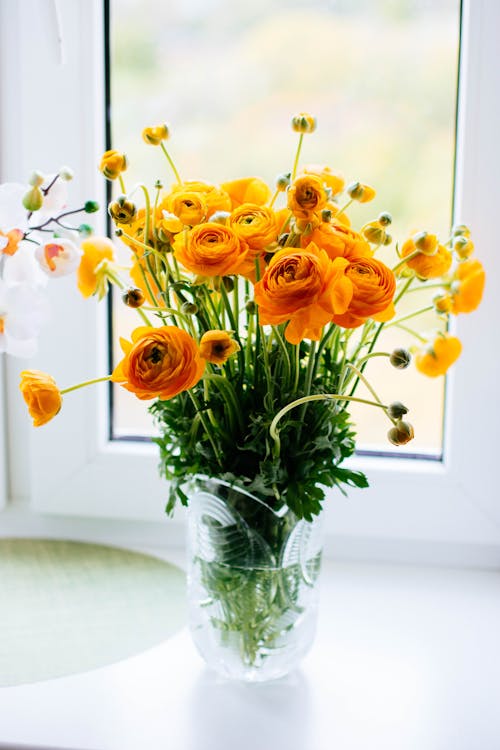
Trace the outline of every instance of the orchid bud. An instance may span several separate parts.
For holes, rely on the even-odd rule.
[[[42,192],[39,187],[34,187],[26,193],[23,198],[22,203],[23,205],[28,211],[33,212],[38,211],[42,207],[43,203],[43,196]]]

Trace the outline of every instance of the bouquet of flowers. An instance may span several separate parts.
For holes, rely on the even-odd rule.
[[[393,261],[388,265],[391,216],[384,211],[355,230],[348,212],[352,203],[369,204],[376,190],[360,181],[348,184],[327,165],[301,165],[303,138],[315,130],[316,118],[302,112],[291,120],[299,143],[290,170],[279,175],[273,190],[258,177],[237,179],[218,185],[182,179],[166,147],[170,129],[165,124],[144,129],[143,140],[163,154],[175,180],[168,190],[161,178],[152,189],[142,184],[128,190],[125,184],[126,156],[115,150],[104,153],[99,167],[105,177],[119,184],[120,192],[107,207],[117,236],[130,251],[129,277],[124,280],[110,239],[86,235],[78,251],[60,236],[25,249],[50,277],[76,268],[80,293],[103,299],[111,285],[119,288],[124,304],[136,309],[141,323],[121,345],[124,355],[111,374],[91,382],[109,379],[148,403],[158,426],[162,473],[170,482],[167,510],[172,513],[177,500],[187,505],[186,478],[202,475],[241,488],[275,511],[290,510],[296,519],[312,520],[320,512],[327,487],[367,486],[366,476],[343,465],[355,448],[355,435],[348,413],[352,401],[381,410],[388,417],[388,440],[397,447],[413,439],[413,428],[406,418],[408,408],[400,402],[383,403],[368,376],[372,358],[386,356],[389,367],[408,368],[413,353],[416,369],[430,377],[442,376],[460,355],[461,342],[448,332],[449,317],[474,310],[480,302],[485,276],[466,225],[456,226],[444,241],[430,231],[418,231],[392,250]],[[61,409],[62,395],[87,383],[61,390],[50,375],[29,369],[21,374],[21,390],[36,426],[47,423]],[[16,245],[34,241],[34,230],[62,229],[67,212],[33,225],[10,223],[0,226],[5,275],[15,255]],[[401,313],[401,301],[421,286],[436,290],[430,305]],[[387,326],[397,327],[405,338],[401,347],[388,353],[377,348],[381,332]],[[31,199],[23,202],[31,217],[46,209],[46,188],[32,180]],[[412,319],[431,308],[436,311],[436,329],[427,337],[409,327]],[[0,297],[0,344],[9,340],[10,308],[4,311],[8,283],[3,276]],[[204,571],[214,597],[228,591],[229,581],[213,569]],[[273,530],[264,533],[266,545],[273,549]],[[269,606],[261,622],[269,632]],[[255,637],[246,652],[256,656]],[[369,397],[356,395],[362,382]],[[242,633],[242,618],[230,627]],[[90,201],[83,210],[95,210]],[[282,613],[278,605],[274,623]],[[258,643],[266,641],[259,630]],[[86,224],[78,231],[88,234]]]

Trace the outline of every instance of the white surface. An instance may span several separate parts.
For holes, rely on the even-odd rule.
[[[494,750],[500,749],[500,574],[492,572],[329,563],[324,567],[319,632],[314,646],[299,672],[284,680],[258,687],[224,682],[207,671],[184,631],[155,649],[116,665],[73,677],[0,690],[0,748],[14,747],[16,743],[42,747],[87,750],[328,750]]]

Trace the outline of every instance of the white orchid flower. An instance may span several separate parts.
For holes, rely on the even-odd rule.
[[[13,229],[19,229],[23,231],[27,230],[27,212],[22,203],[23,198],[27,190],[27,186],[16,183],[5,183],[0,185],[0,231],[6,233]]]
[[[34,254],[41,268],[49,277],[56,278],[68,275],[76,271],[79,265],[82,252],[71,240],[60,238],[52,238],[52,239],[36,248]]]
[[[38,287],[25,283],[8,284],[0,278],[0,351],[13,356],[26,358],[34,355],[37,349],[37,341],[41,327],[47,316],[47,302],[45,296]]]

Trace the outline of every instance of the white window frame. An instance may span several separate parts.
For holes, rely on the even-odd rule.
[[[499,416],[500,357],[492,322],[499,320],[500,265],[496,260],[498,150],[496,144],[500,114],[496,29],[500,28],[500,4],[495,0],[464,0],[461,56],[455,216],[472,226],[478,252],[488,271],[488,287],[482,307],[472,316],[459,316],[454,326],[464,345],[463,356],[448,381],[444,462],[358,457],[349,462],[367,473],[371,489],[351,492],[348,501],[337,495],[328,499],[327,527],[340,553],[376,556],[412,559],[412,549],[433,549],[432,559],[455,560],[478,563],[500,565],[500,505],[495,480],[496,420]],[[0,48],[9,72],[3,76],[0,103],[9,116],[2,132],[2,179],[20,180],[34,168],[51,169],[68,162],[76,171],[73,199],[96,197],[104,204],[103,180],[93,166],[104,147],[103,32],[101,0],[0,0]],[[16,387],[23,362],[11,359],[6,366],[9,413],[6,427],[11,500],[27,499],[36,513],[155,522],[164,519],[166,488],[157,471],[158,459],[154,445],[108,441],[106,384],[67,396],[60,416],[41,430],[32,430]],[[53,319],[42,337],[40,353],[31,365],[52,372],[62,387],[106,372],[106,305],[79,299],[71,280],[63,280],[52,295]],[[63,66],[57,38],[57,16],[61,26]],[[178,526],[181,513],[170,525]]]

